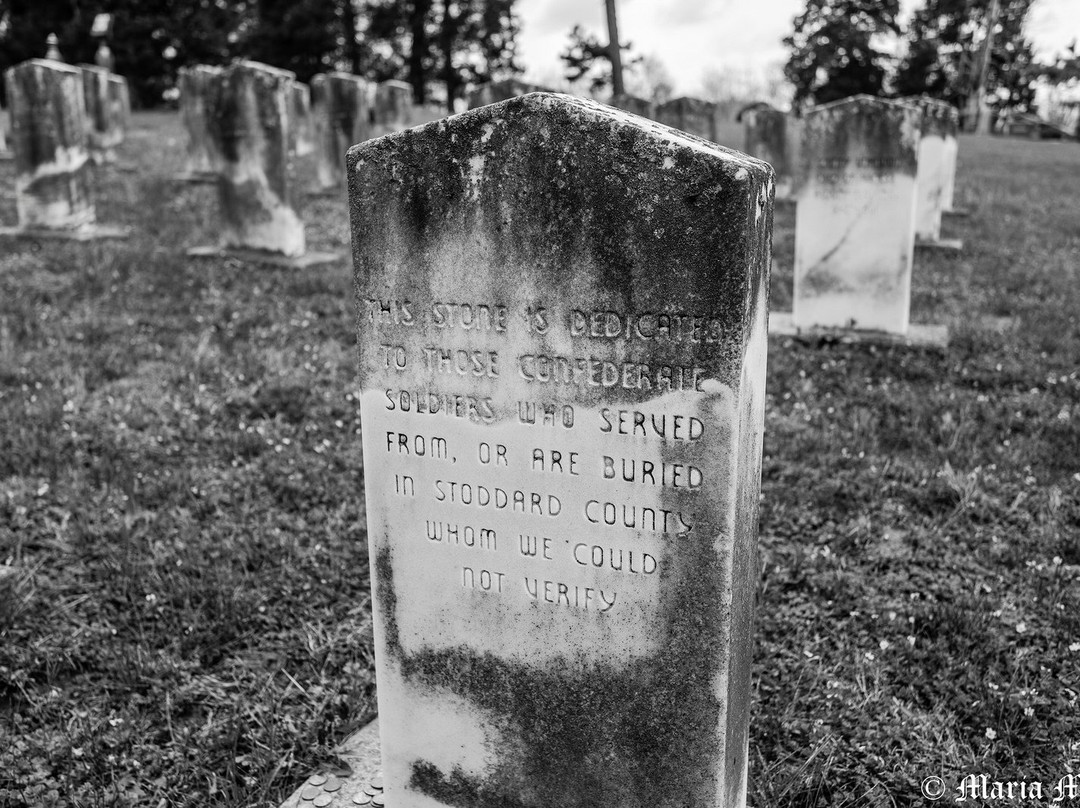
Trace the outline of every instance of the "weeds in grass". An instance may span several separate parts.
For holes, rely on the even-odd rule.
[[[182,248],[214,241],[214,201],[207,189],[176,189],[161,178],[180,158],[150,138],[136,189],[103,171],[101,218],[136,225],[132,242],[98,246],[21,245],[0,262],[0,805],[273,806],[374,709],[374,684],[349,270],[346,265],[295,275],[228,262],[187,263]],[[750,803],[761,808],[918,805],[922,777],[973,774],[1048,780],[1078,769],[1080,634],[1080,305],[1075,228],[1080,152],[1068,146],[965,140],[959,181],[978,210],[957,227],[969,246],[961,258],[921,257],[914,272],[915,319],[954,324],[955,339],[947,354],[773,340],[770,349],[761,531],[762,572],[751,726]],[[305,212],[315,248],[344,247],[348,236],[344,206],[324,199]],[[784,206],[777,214],[774,306],[790,304],[793,210]],[[1020,327],[984,326],[982,315],[1019,317]],[[175,118],[150,118],[166,132],[178,132]]]

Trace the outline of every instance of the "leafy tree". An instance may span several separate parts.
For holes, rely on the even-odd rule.
[[[928,95],[946,100],[960,108],[977,84],[980,50],[985,37],[993,0],[928,0],[915,13],[907,34],[908,50],[897,71],[896,90],[899,95]],[[1033,100],[1032,82],[1036,74],[1030,42],[1023,35],[1023,21],[1034,0],[998,0],[999,8],[985,89],[998,107],[1028,108]]]
[[[362,12],[368,23],[364,33],[368,51],[365,55],[364,71],[375,79],[404,78],[412,85],[415,102],[422,103],[432,100],[435,95],[431,82],[440,81],[445,89],[442,99],[451,112],[455,100],[464,96],[471,87],[488,82],[497,75],[519,73],[520,69],[516,62],[516,36],[520,27],[514,11],[514,0],[368,0]]]
[[[806,8],[794,21],[794,33],[783,41],[792,52],[784,69],[785,75],[795,88],[794,103],[799,104],[808,101],[824,103],[861,93],[882,95],[889,66],[889,54],[881,47],[890,36],[900,36],[898,0],[808,0]]]
[[[337,0],[257,0],[254,23],[243,39],[241,49],[249,58],[295,72],[301,81],[309,81],[314,74],[334,69],[339,51],[339,9]]]
[[[587,79],[591,92],[596,93],[613,87],[612,65],[608,44],[601,42],[596,35],[586,32],[580,25],[575,24],[569,34],[569,42],[565,50],[559,56],[566,66],[565,78],[572,83]],[[631,55],[632,43],[620,43],[620,52],[626,52],[626,56],[621,59],[621,64],[631,72],[641,63],[643,57]]]

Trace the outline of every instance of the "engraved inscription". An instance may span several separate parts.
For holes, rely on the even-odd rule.
[[[474,594],[473,608],[484,609],[487,596],[518,599],[529,608],[574,610],[583,614],[608,615],[643,594],[641,587],[659,579],[667,546],[695,530],[694,498],[707,482],[694,447],[706,436],[706,423],[696,414],[641,404],[620,408],[618,403],[581,411],[582,404],[561,398],[567,388],[604,390],[617,403],[619,391],[644,392],[647,398],[681,392],[700,392],[709,372],[694,360],[692,351],[725,340],[721,319],[682,312],[553,309],[540,305],[514,311],[498,303],[365,299],[365,316],[377,329],[394,334],[371,349],[387,383],[378,396],[384,425],[378,432],[383,457],[401,470],[393,475],[393,494],[413,499],[425,510],[421,545],[434,555],[423,566]],[[541,384],[550,392],[536,398],[499,398],[478,394],[477,384],[504,386],[510,380],[516,392]],[[504,360],[505,335],[514,331],[535,341],[545,338],[533,351],[519,348]],[[581,353],[547,353],[546,337],[561,331]],[[663,347],[663,361],[612,356],[613,348],[643,350]],[[399,328],[426,327],[424,342],[408,341]],[[498,542],[510,518],[518,541]],[[423,426],[431,416],[447,418],[433,432]],[[461,517],[468,512],[487,515],[483,526]],[[453,381],[464,390],[442,390],[434,380]],[[481,554],[492,562],[478,565],[467,560]]]

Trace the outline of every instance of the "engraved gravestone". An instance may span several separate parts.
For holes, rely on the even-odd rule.
[[[372,112],[375,89],[372,83],[356,75],[342,72],[331,72],[313,77],[311,86],[317,144],[316,176],[319,190],[327,190],[340,187],[344,181],[344,156],[349,147],[370,137]]]
[[[876,330],[903,335],[908,330],[915,219],[917,152],[920,135],[920,111],[912,106],[861,95],[811,109],[804,117],[797,197],[794,276],[793,322],[796,328],[832,327]]]
[[[372,119],[373,123],[371,137],[376,137],[395,132],[408,128],[410,109],[413,103],[413,91],[411,85],[403,81],[387,80],[378,83],[375,92],[375,99]]]
[[[915,233],[917,241],[926,246],[937,246],[958,249],[963,245],[957,240],[941,240],[942,215],[946,207],[946,197],[952,173],[955,169],[955,134],[952,138],[952,155],[948,144],[950,129],[954,132],[958,122],[958,113],[953,106],[945,102],[927,98],[918,98],[913,103],[922,113],[921,135],[918,152],[916,223]]]
[[[566,96],[538,92],[356,146],[348,154],[358,315],[364,462],[386,803],[396,808],[738,806],[745,804],[752,617],[765,372],[772,202],[772,173],[764,163],[618,110]]]
[[[221,155],[215,142],[210,136],[208,110],[219,90],[223,68],[205,65],[179,68],[178,87],[180,94],[180,115],[187,137],[186,164],[182,179],[197,181],[215,181],[221,166]]]

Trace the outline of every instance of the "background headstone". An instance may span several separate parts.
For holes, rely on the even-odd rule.
[[[93,224],[96,216],[92,198],[88,148],[88,124],[86,115],[82,71],[60,62],[34,59],[17,65],[4,72],[12,125],[12,146],[15,158],[15,182],[19,226],[24,229],[47,229],[70,230]]]
[[[129,83],[125,77],[110,73],[108,80],[108,95],[113,117],[119,128],[119,135],[121,142],[130,129],[132,112]]]
[[[821,327],[871,329],[903,334],[909,326],[911,272],[914,243],[917,155],[920,136],[920,111],[915,107],[862,95],[812,109],[804,115],[796,216],[793,321],[797,328]]]
[[[111,73],[104,67],[83,64],[78,66],[82,74],[83,90],[86,107],[90,156],[96,164],[116,162],[116,148],[123,140],[123,114],[122,103],[116,97],[110,81]]]
[[[745,804],[755,553],[763,412],[772,203],[772,173],[765,164],[598,104],[558,95],[533,94],[356,146],[348,158],[357,291],[366,498],[386,804],[401,808],[445,806],[740,806]]]
[[[488,83],[473,90],[469,97],[468,104],[469,109],[509,99],[533,92],[543,92],[550,91],[549,88],[512,78]]]
[[[623,94],[612,97],[610,105],[616,108],[621,109],[646,118],[652,119],[656,119],[655,104],[647,99],[627,94]]]
[[[292,117],[291,128],[293,139],[292,148],[297,157],[303,157],[314,153],[316,148],[314,123],[312,115],[312,108],[310,88],[302,82],[295,82],[291,88],[291,113]]]
[[[410,126],[410,110],[413,105],[413,93],[411,85],[403,81],[387,80],[378,83],[375,90],[375,96],[370,137],[376,137],[404,130]]]
[[[319,190],[341,188],[345,180],[345,155],[349,147],[368,138],[372,130],[372,120],[375,89],[372,83],[356,75],[342,72],[333,72],[314,76],[311,83],[312,105],[317,144],[316,155],[316,176]]]
[[[656,105],[655,110],[655,119],[664,124],[715,142],[716,136],[715,105],[708,101],[687,97],[681,97]]]
[[[956,212],[955,201],[955,184],[957,168],[958,151],[959,113],[954,108],[953,114],[946,115],[944,122],[943,132],[944,142],[944,180],[942,192],[942,212]]]
[[[948,103],[926,98],[916,99],[913,103],[922,113],[921,135],[918,152],[916,223],[916,238],[925,242],[935,243],[941,240],[942,214],[946,206],[946,186],[951,183],[951,176],[955,169],[955,149],[950,156],[947,141],[952,131],[952,143],[955,148],[955,130],[958,125],[958,111]]]
[[[204,65],[197,66],[180,68],[178,75],[178,82],[181,119],[187,136],[187,151],[184,178],[210,180],[215,179],[223,161],[216,141],[210,137],[208,111],[220,89],[224,68]]]
[[[293,192],[289,177],[289,107],[295,74],[252,61],[239,61],[225,68],[220,77],[219,92],[212,95],[206,110],[209,134],[215,152],[221,156],[218,184],[223,226],[222,246],[226,248],[260,250],[292,257],[302,256],[305,251],[304,226],[293,206]]]
[[[778,109],[763,104],[746,110],[742,116],[744,131],[744,149],[747,153],[772,165],[777,175],[777,198],[791,199],[794,192],[794,180],[800,141],[800,120]]]

